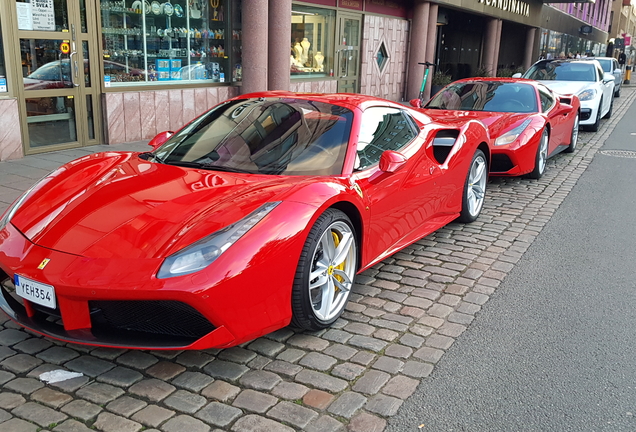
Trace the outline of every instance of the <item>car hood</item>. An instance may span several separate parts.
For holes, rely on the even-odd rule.
[[[582,91],[588,88],[595,88],[597,87],[596,83],[592,82],[584,81],[560,81],[548,80],[546,81],[538,81],[545,85],[552,90],[563,95],[572,94],[578,95]]]
[[[496,139],[503,133],[507,131],[530,116],[536,115],[533,113],[508,113],[498,112],[476,111],[448,110],[427,109],[422,110],[432,118],[437,121],[444,122],[448,122],[465,121],[471,119],[479,120],[486,126],[492,139]]]
[[[109,152],[84,157],[61,167],[38,184],[13,217],[11,223],[35,244],[50,249],[91,258],[157,258],[164,257],[242,218],[266,202],[283,200],[285,195],[299,185],[314,179],[309,177],[300,177],[249,175],[179,167],[149,162],[140,158],[137,153]]]

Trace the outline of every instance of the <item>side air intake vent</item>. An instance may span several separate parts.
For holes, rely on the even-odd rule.
[[[433,141],[433,148],[434,156],[437,162],[441,164],[445,163],[449,155],[452,148],[457,140],[459,134],[459,130],[441,130],[437,132]]]

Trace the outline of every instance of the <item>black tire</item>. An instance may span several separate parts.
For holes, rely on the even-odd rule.
[[[610,106],[608,112],[601,118],[606,119],[610,119],[612,115],[613,111],[613,98],[610,103]]]
[[[462,200],[462,207],[458,221],[468,223],[475,221],[481,212],[485,198],[486,186],[488,174],[488,161],[484,153],[479,149],[477,149],[471,161],[465,182]],[[471,182],[471,174],[476,163],[483,163],[483,178],[476,179],[481,183],[481,186],[477,187]],[[481,194],[480,204],[477,207],[471,206],[471,199],[477,194]]]
[[[547,129],[544,129],[542,134],[535,158],[535,165],[534,170],[527,175],[528,178],[535,179],[540,179],[544,173],[547,165],[549,136]]]
[[[569,146],[566,148],[565,152],[567,153],[571,153],[575,151],[578,141],[579,118],[579,117],[578,113],[575,118],[571,134],[571,138]]]
[[[327,327],[337,320],[344,310],[347,303],[350,292],[334,288],[334,298],[340,303],[334,315],[328,319],[322,319],[314,309],[310,288],[310,273],[315,269],[320,258],[324,258],[320,241],[323,236],[328,231],[333,232],[337,231],[337,227],[344,228],[344,223],[353,235],[353,252],[349,252],[344,262],[354,270],[351,279],[351,288],[353,284],[353,279],[358,268],[358,244],[357,235],[352,223],[345,213],[336,209],[328,209],[318,217],[308,236],[300,256],[292,289],[292,316],[291,325],[301,329],[316,331]],[[329,275],[323,274],[325,278],[333,277],[333,266],[329,266]],[[350,258],[354,262],[349,262]]]
[[[614,97],[618,98],[619,97],[620,97],[621,88],[619,86],[619,88],[616,92],[615,90]]]
[[[601,100],[599,104],[599,107],[597,111],[597,114],[595,123],[586,127],[588,131],[597,132],[600,126],[601,113],[601,109],[603,101]]]

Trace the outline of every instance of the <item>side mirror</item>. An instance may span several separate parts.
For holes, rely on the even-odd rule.
[[[615,69],[614,72],[614,74],[622,74],[622,69],[618,68],[620,69]]]
[[[380,170],[386,173],[392,173],[396,171],[407,162],[406,157],[399,153],[391,150],[387,150],[382,153],[380,158],[379,165]]]
[[[512,78],[520,78],[522,77],[522,73],[516,73],[512,75]]]
[[[560,103],[558,108],[557,110],[557,114],[560,115],[565,115],[569,113],[573,110],[573,106],[569,104],[564,103]]]
[[[607,83],[615,81],[615,78],[613,74],[608,73],[604,73],[603,78],[603,83],[607,84]]]
[[[409,102],[409,104],[413,107],[417,108],[421,108],[421,100],[417,98],[413,99],[412,98]]]
[[[165,131],[156,135],[148,144],[150,146],[154,149],[156,149],[165,143],[174,133],[173,131]]]

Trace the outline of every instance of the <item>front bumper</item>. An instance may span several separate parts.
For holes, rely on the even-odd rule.
[[[598,111],[600,108],[600,98],[596,98],[588,101],[582,101],[581,103],[579,123],[581,125],[593,125],[596,121]]]
[[[236,263],[245,262],[229,250],[215,262],[226,270],[221,272],[208,269],[189,275],[166,279],[157,279],[153,276],[161,264],[161,259],[116,259],[88,258],[51,250],[33,244],[9,223],[0,233],[0,307],[9,317],[20,325],[43,335],[68,342],[98,346],[145,349],[197,349],[229,347],[255,338],[287,325],[291,316],[289,290],[272,293],[262,277],[265,265],[254,265],[247,269]],[[57,307],[53,309],[37,305],[18,296],[12,289],[15,274],[54,287]],[[294,273],[292,269],[289,275],[281,274],[275,286],[291,286]],[[51,260],[41,271],[37,266],[46,258]]]
[[[536,158],[536,154],[538,147],[538,140],[533,138],[523,144],[519,144],[518,140],[511,144],[500,146],[492,146],[490,174],[494,176],[519,176],[524,175],[530,172],[534,169]]]

